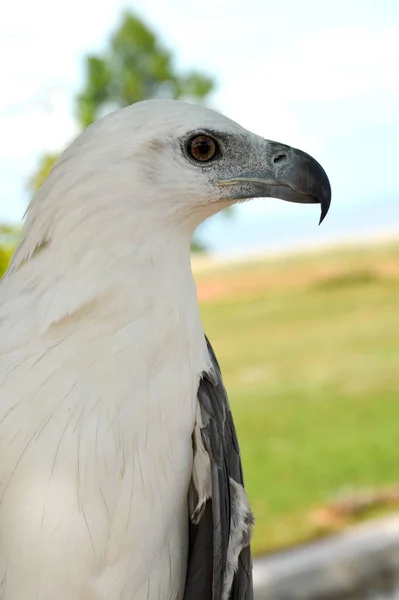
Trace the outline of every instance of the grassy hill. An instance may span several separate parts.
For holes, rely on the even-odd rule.
[[[371,502],[372,511],[362,510],[347,513],[329,508],[329,503],[346,490],[355,496],[363,490],[374,490],[399,481],[399,243],[365,248],[343,248],[281,259],[266,259],[242,263],[206,263],[195,269],[204,326],[220,361],[235,417],[242,450],[248,492],[255,515],[254,550],[258,553],[297,543],[342,527],[354,519],[374,514],[375,503]],[[388,496],[388,505],[397,506],[397,494]]]

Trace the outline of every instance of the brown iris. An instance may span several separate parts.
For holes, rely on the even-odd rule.
[[[191,157],[197,161],[202,162],[207,162],[213,159],[217,155],[218,151],[218,146],[215,140],[211,137],[207,135],[198,135],[190,140],[188,144],[188,151]]]

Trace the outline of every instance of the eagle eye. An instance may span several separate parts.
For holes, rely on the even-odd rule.
[[[187,149],[189,156],[193,159],[198,162],[208,162],[217,157],[219,153],[219,146],[216,140],[212,137],[208,135],[197,135],[189,140],[187,145]]]

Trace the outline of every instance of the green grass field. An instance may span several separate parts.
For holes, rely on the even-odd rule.
[[[240,441],[248,491],[256,519],[253,544],[255,554],[304,541],[335,528],[314,518],[318,510],[348,487],[356,491],[399,482],[399,244],[365,248],[331,250],[289,258],[205,267],[195,270],[204,326],[219,359],[230,398]]]

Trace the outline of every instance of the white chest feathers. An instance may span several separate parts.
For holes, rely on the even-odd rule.
[[[191,437],[195,420],[198,379],[208,360],[199,318],[188,337],[186,329],[171,328],[163,322],[151,323],[139,319],[112,333],[109,328],[75,327],[74,332],[64,337],[62,324],[54,340],[48,337],[0,358],[0,579],[0,598],[7,600],[142,600],[178,600],[181,596],[187,549],[187,493],[192,467]]]

